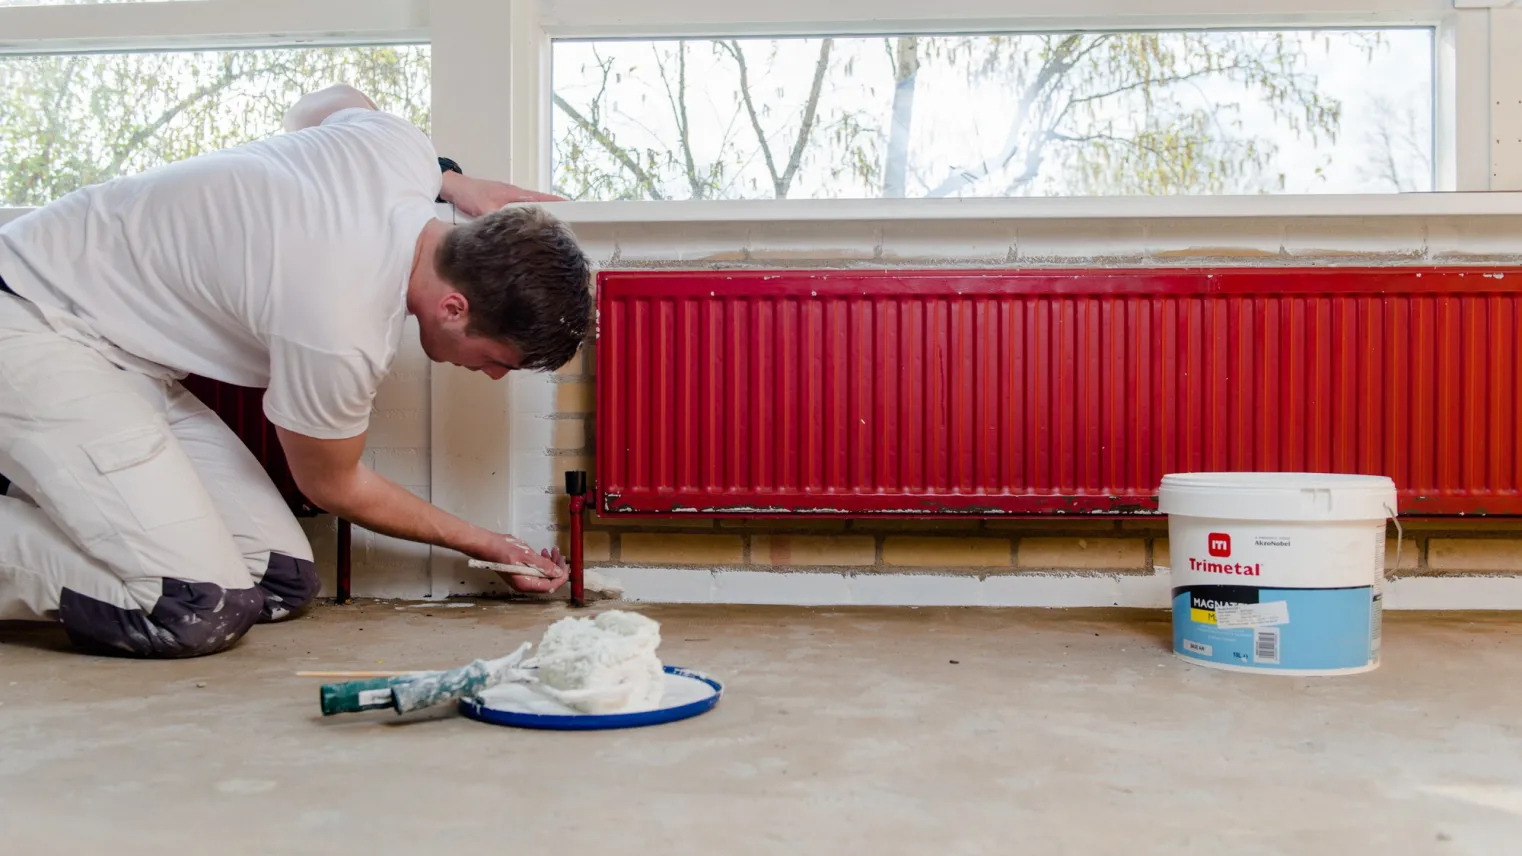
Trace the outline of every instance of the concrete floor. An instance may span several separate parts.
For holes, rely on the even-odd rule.
[[[567,612],[561,606],[514,604],[408,608],[372,602],[321,609],[294,624],[260,628],[230,653],[190,662],[108,660],[67,652],[53,628],[0,627],[0,849],[7,853],[443,853],[461,845],[500,856],[557,852],[752,854],[1269,853],[1522,854],[1522,617],[1388,615],[1383,667],[1363,677],[1299,679],[1233,674],[1190,666],[1170,656],[1165,614],[1136,612],[641,607],[664,624],[664,660],[708,671],[727,683],[718,709],[695,720],[645,730],[577,734],[522,731],[473,723],[449,709],[403,717],[384,712],[322,719],[314,680],[293,677],[296,669],[438,668],[509,650]]]

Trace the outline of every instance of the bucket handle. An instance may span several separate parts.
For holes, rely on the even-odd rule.
[[[1401,567],[1401,559],[1403,544],[1403,529],[1400,524],[1396,512],[1388,504],[1383,507],[1390,514],[1390,518],[1397,530],[1398,537],[1397,542],[1397,550],[1394,565],[1391,567],[1398,573]],[[1384,570],[1380,568],[1380,573],[1383,574]]]

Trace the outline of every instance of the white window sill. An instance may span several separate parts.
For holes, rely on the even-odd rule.
[[[1522,192],[1178,197],[1046,197],[1036,198],[775,200],[738,201],[588,202],[553,203],[549,207],[560,218],[575,224],[620,223],[662,223],[880,221],[1029,220],[1201,219],[1459,217],[1522,216]]]

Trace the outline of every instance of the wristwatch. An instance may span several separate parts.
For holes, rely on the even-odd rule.
[[[456,161],[450,158],[439,156],[438,160],[441,172],[453,172],[463,175],[463,171]],[[445,202],[441,195],[435,201],[441,203]]]

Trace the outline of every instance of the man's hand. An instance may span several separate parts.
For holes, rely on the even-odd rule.
[[[464,176],[454,172],[446,172],[443,176],[443,183],[440,195],[444,200],[454,205],[466,216],[477,217],[498,210],[510,204],[528,202],[548,202],[567,201],[562,197],[525,189],[506,183]]]
[[[504,581],[516,591],[527,593],[549,593],[558,589],[568,580],[569,566],[557,547],[550,550],[543,550],[537,554],[521,540],[509,535],[500,535],[491,548],[499,551],[497,559],[485,555],[477,557],[487,561],[512,565],[525,565],[537,568],[548,576],[539,577],[499,572]]]
[[[546,593],[556,591],[568,578],[569,568],[557,550],[537,553],[517,538],[488,531],[447,513],[364,466],[360,460],[365,446],[365,435],[335,441],[313,438],[276,427],[292,475],[303,494],[317,506],[374,532],[406,540],[453,549],[473,558],[498,563],[534,566],[547,575],[543,578],[503,574],[505,581],[517,591]]]

